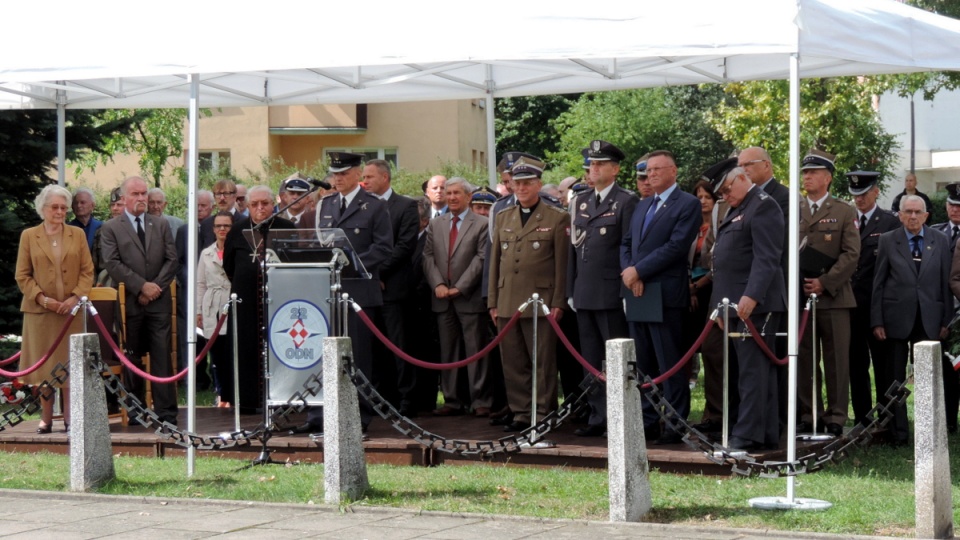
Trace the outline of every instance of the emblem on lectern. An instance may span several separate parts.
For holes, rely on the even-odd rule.
[[[299,370],[308,369],[322,361],[323,339],[329,335],[329,324],[323,312],[316,305],[304,300],[292,300],[279,308],[274,314],[269,325],[268,333],[271,350],[276,358],[287,367]]]

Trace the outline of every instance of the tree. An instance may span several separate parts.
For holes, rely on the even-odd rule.
[[[885,131],[872,107],[872,87],[867,79],[852,77],[801,80],[800,136],[802,153],[815,147],[837,155],[837,176],[860,168],[881,172],[881,180],[892,174],[896,159],[893,152],[897,147],[895,137]],[[721,101],[709,118],[714,127],[737,147],[762,146],[770,153],[776,177],[785,180],[789,179],[789,114],[788,99],[789,87],[787,81],[757,81],[727,84],[724,91],[734,100]],[[831,191],[836,195],[849,198],[845,182],[832,182]]]
[[[495,99],[496,159],[506,152],[513,150],[526,152],[543,157],[549,152],[557,151],[559,139],[558,134],[551,128],[550,122],[568,110],[579,95],[550,95]]]
[[[0,258],[8,262],[0,267],[0,334],[14,333],[19,334],[21,317],[19,310],[21,294],[14,280],[14,264],[17,254],[20,232],[26,227],[39,223],[39,218],[33,206],[35,197],[43,185],[57,181],[48,174],[55,169],[57,150],[57,114],[51,110],[32,110],[28,111],[0,111],[0,215]],[[89,152],[102,151],[105,137],[131,131],[132,123],[127,119],[106,120],[88,111],[68,110],[66,116],[67,159],[77,159]]]
[[[138,154],[141,173],[148,177],[156,187],[161,187],[161,179],[170,159],[183,158],[183,133],[187,115],[187,109],[118,109],[104,111],[100,116],[102,123],[125,121],[132,123],[134,127],[133,131],[128,133],[117,133],[108,137],[99,153],[87,153],[76,162],[77,175],[85,168],[93,170],[98,163],[107,163],[116,154]],[[202,114],[210,115],[209,110],[202,110]]]
[[[574,176],[582,175],[582,158],[580,151],[594,139],[602,139],[613,143],[626,153],[628,159],[621,168],[620,183],[628,187],[633,186],[634,171],[631,164],[645,153],[659,149],[670,150],[676,156],[679,180],[688,185],[708,166],[729,155],[733,149],[707,121],[706,114],[719,102],[726,99],[721,88],[716,85],[704,85],[699,87],[693,86],[617,91],[584,94],[572,107],[553,122],[553,127],[561,135],[558,152],[547,152],[554,167]]]

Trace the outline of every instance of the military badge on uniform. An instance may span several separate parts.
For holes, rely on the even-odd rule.
[[[355,228],[354,232],[357,236],[360,233],[360,229],[359,228]]]
[[[606,227],[601,227],[599,231],[601,235],[606,235],[607,231]]]
[[[503,242],[502,244],[502,248],[503,250],[507,250],[508,248],[508,244],[507,242]]]
[[[532,245],[533,249],[535,249],[535,250],[540,248],[540,242],[536,241],[534,241]]]
[[[586,203],[582,203],[580,206],[580,210],[585,210],[587,209],[587,205]]]
[[[832,240],[832,234],[830,233],[826,233],[824,236],[824,240],[827,242],[831,242]]]

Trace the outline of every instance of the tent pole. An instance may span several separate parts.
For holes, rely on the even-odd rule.
[[[62,187],[65,186],[65,120],[66,92],[59,88],[56,93],[57,113],[57,157],[58,185]],[[64,80],[59,84],[65,84]]]
[[[188,116],[188,146],[187,167],[188,171],[187,246],[187,281],[185,289],[181,294],[186,294],[186,332],[188,376],[187,390],[188,394],[187,430],[192,433],[196,432],[196,355],[196,314],[197,310],[195,293],[198,239],[197,203],[199,124],[199,74],[191,74],[188,79],[190,84],[190,96]],[[196,449],[190,445],[187,450],[187,476],[192,477],[195,469]]]
[[[487,64],[485,67],[486,71],[486,82],[487,88],[486,107],[485,111],[486,115],[487,149],[487,164],[489,183],[491,189],[495,190],[498,180],[498,176],[496,172],[496,165],[497,161],[495,135],[495,110],[494,87],[493,74],[491,65]]]
[[[788,337],[788,408],[787,431],[787,460],[791,462],[796,459],[796,410],[797,398],[796,394],[797,378],[799,307],[800,300],[799,295],[798,245],[799,223],[798,216],[792,216],[788,221],[788,261],[788,323],[787,327]],[[790,56],[789,106],[790,116],[789,139],[789,208],[793,211],[799,210],[799,171],[800,131],[799,122],[800,100],[799,59],[798,53]],[[795,476],[787,476],[787,499],[790,504],[794,502]]]

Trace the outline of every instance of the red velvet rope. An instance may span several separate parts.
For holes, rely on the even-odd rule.
[[[16,361],[20,358],[21,354],[21,351],[19,351],[16,353],[11,357],[7,359],[0,361],[0,366],[4,366],[12,363]]]
[[[11,378],[15,378],[25,376],[38,370],[50,357],[58,347],[68,331],[70,326],[76,316],[76,312],[74,309],[66,320],[64,326],[48,351],[40,359],[37,363],[23,371],[15,372],[8,372],[0,369],[0,376]],[[13,361],[8,359],[3,362],[8,363]],[[19,358],[19,353],[13,358]]]
[[[746,326],[763,353],[766,355],[771,362],[777,365],[787,365],[789,362],[789,357],[778,359],[772,351],[771,351],[751,320],[749,318],[744,321]],[[803,317],[800,323],[798,335],[798,340],[803,337],[810,314],[810,309],[805,309]]]
[[[419,367],[435,370],[451,370],[466,366],[488,355],[502,340],[507,332],[516,324],[520,317],[521,311],[517,311],[491,343],[470,357],[457,362],[440,364],[419,360],[407,354],[390,341],[372,322],[361,308],[357,312],[359,318],[368,328],[386,347],[403,360]]]
[[[547,319],[549,321],[557,336],[565,347],[570,353],[582,366],[586,370],[591,374],[601,380],[606,381],[605,374],[590,364],[573,346],[560,327],[554,316],[548,314]]]
[[[126,368],[131,370],[135,374],[154,383],[162,384],[176,382],[188,374],[189,367],[174,375],[169,377],[158,377],[144,371],[132,363],[120,349],[100,318],[98,313],[94,312],[93,318],[102,335],[106,340],[116,356]],[[207,343],[195,360],[196,363],[203,359],[219,336],[219,332],[227,317],[227,314],[223,314],[219,319],[217,324],[213,332],[213,337]]]

